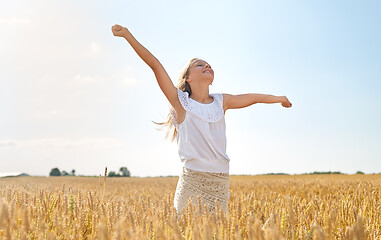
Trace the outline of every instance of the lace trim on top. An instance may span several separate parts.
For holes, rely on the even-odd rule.
[[[175,110],[171,105],[169,114],[173,123],[173,124],[178,131],[178,129],[179,125],[177,121],[177,115]]]
[[[178,97],[181,104],[186,111],[191,113],[204,121],[212,123],[218,121],[224,117],[223,102],[223,94],[210,94],[214,99],[212,103],[206,104],[199,103],[193,99],[189,98],[189,94],[178,89],[177,88]],[[170,116],[177,130],[179,125],[177,121],[177,117],[176,112],[171,105],[170,112]],[[215,103],[217,100],[217,104]]]

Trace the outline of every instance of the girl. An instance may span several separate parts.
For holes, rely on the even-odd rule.
[[[229,158],[226,153],[225,116],[226,109],[244,108],[256,103],[278,103],[287,108],[292,106],[286,96],[277,96],[253,93],[240,95],[220,94],[209,94],[209,87],[214,79],[214,72],[212,68],[206,61],[196,58],[191,59],[181,75],[176,88],[163,66],[149,51],[140,44],[126,28],[115,24],[112,28],[113,36],[124,37],[145,63],[153,70],[159,86],[171,105],[170,113],[166,122],[160,124],[169,127],[167,134],[173,129],[172,140],[177,139],[179,153],[183,166],[182,172],[179,177],[174,199],[174,204],[179,220],[189,201],[198,205],[198,210],[205,206],[209,212],[213,212],[219,207],[226,215],[229,196],[229,187],[230,183],[229,174]]]

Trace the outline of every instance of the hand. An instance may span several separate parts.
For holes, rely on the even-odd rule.
[[[128,32],[127,28],[124,27],[120,25],[114,24],[116,25],[112,26],[112,31],[114,36],[120,37],[124,37]]]
[[[292,106],[292,105],[286,96],[283,96],[281,101],[281,105],[284,107],[288,108]]]

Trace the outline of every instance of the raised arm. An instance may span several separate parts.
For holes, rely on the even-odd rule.
[[[253,104],[258,103],[281,103],[283,107],[291,107],[292,105],[286,96],[277,96],[265,94],[251,93],[247,94],[235,95],[227,94],[223,94],[224,101],[223,102],[225,112],[228,109],[234,109],[247,107]]]
[[[177,90],[169,76],[164,68],[157,58],[150,53],[146,48],[139,43],[129,31],[128,29],[122,26],[116,24],[116,25],[112,26],[112,31],[114,36],[121,37],[125,38],[127,41],[143,61],[152,69],[154,73],[160,88],[170,103],[176,111],[182,108],[181,104],[177,96]]]

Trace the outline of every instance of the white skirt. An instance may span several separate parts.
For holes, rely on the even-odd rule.
[[[197,199],[200,195],[201,208],[203,212],[203,206],[206,205],[208,211],[213,213],[216,209],[216,204],[218,204],[220,209],[226,214],[227,213],[228,201],[230,195],[229,190],[230,182],[230,178],[229,173],[215,173],[198,171],[190,169],[183,167],[183,170],[179,177],[174,199],[174,205],[176,209],[179,220],[183,212],[182,211],[186,208],[188,203],[188,199],[190,198],[192,203],[197,206]]]

